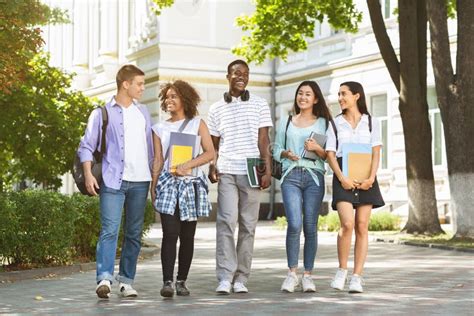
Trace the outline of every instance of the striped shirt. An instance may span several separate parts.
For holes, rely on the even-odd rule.
[[[273,127],[269,107],[265,99],[256,96],[251,94],[249,101],[242,101],[239,96],[238,98],[233,97],[231,103],[226,103],[223,99],[211,105],[208,116],[208,125],[211,136],[220,137],[219,152],[219,157],[217,162],[217,166],[219,173],[242,175],[246,174],[246,158],[256,157],[260,157],[260,152],[258,146],[258,132],[259,128],[268,127]]]

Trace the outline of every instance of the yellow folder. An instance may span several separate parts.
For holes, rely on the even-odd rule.
[[[353,180],[356,180],[362,182],[370,177],[371,168],[372,154],[370,153],[348,153],[348,177]]]
[[[180,164],[182,164],[193,159],[193,147],[189,146],[173,145],[171,149],[170,166],[170,170],[172,173],[176,171],[176,166]]]

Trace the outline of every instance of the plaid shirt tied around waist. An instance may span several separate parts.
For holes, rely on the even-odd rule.
[[[177,202],[179,207],[181,221],[197,221],[198,217],[208,217],[212,208],[208,196],[208,189],[207,180],[203,173],[200,177],[192,178],[179,178],[172,175],[168,171],[164,170],[160,175],[155,190],[156,198],[153,202],[155,209],[160,213],[174,216]]]

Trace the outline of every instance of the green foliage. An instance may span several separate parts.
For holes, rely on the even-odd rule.
[[[153,4],[154,2],[156,6],[151,7],[151,9],[155,14],[159,16],[164,8],[166,8],[170,7],[174,4],[174,0],[152,0]]]
[[[327,216],[319,216],[318,223],[318,230],[321,231],[329,231],[331,232],[338,231],[340,227],[340,223],[338,213],[333,211],[330,211]]]
[[[381,211],[383,212],[378,212],[371,215],[369,223],[369,231],[392,231],[400,229],[400,224],[401,220],[399,216],[390,213],[385,211]]]
[[[369,223],[369,231],[395,231],[400,229],[400,217],[392,214],[388,212],[378,212],[371,215]],[[319,216],[318,223],[318,231],[327,231],[332,232],[340,230],[340,222],[339,217],[337,212],[329,212],[327,216]],[[286,217],[282,216],[277,218],[273,223],[280,229],[285,229],[287,225]]]
[[[256,11],[250,16],[241,16],[236,19],[237,25],[251,34],[243,36],[240,45],[233,49],[234,53],[244,57],[247,61],[264,62],[267,57],[272,58],[279,57],[286,60],[289,51],[299,52],[307,49],[307,38],[314,38],[315,21],[323,22],[326,17],[332,27],[350,32],[357,32],[358,23],[362,20],[362,13],[356,10],[353,0],[323,0],[319,1],[307,0],[256,0]]]
[[[0,194],[0,254],[0,258],[6,259],[6,264],[27,265],[31,266],[69,263],[76,260],[95,260],[95,254],[100,228],[100,212],[99,199],[85,196],[78,193],[71,196],[62,195],[56,192],[37,190],[28,190],[19,192],[13,192]],[[145,212],[144,227],[142,237],[149,229],[153,223],[155,212],[149,200]],[[120,230],[118,246],[120,248],[124,230]]]
[[[72,75],[64,73],[58,68],[49,66],[49,55],[43,53],[35,56],[29,63],[30,72],[20,86],[12,90],[11,94],[0,93],[0,136],[0,181],[4,186],[3,190],[7,190],[13,183],[28,179],[49,188],[58,188],[61,184],[59,176],[70,170],[79,141],[84,129],[89,114],[93,107],[92,102],[80,92],[71,90]]]
[[[67,22],[67,18],[66,13],[58,9],[52,9],[38,0],[16,0],[14,1],[0,1],[0,93],[12,94],[12,89],[16,87],[21,81],[25,79],[29,72],[29,62],[39,51],[43,43],[41,36],[41,31],[38,26],[50,23],[62,23]]]
[[[31,264],[66,263],[71,259],[72,253],[71,245],[73,238],[73,209],[68,205],[66,197],[58,193],[43,191],[28,191],[14,192],[2,196],[3,203],[0,213],[2,219],[0,223],[1,257],[7,258],[12,263]]]
[[[285,216],[280,216],[275,219],[274,224],[278,229],[282,230],[286,229],[287,225],[287,221]]]

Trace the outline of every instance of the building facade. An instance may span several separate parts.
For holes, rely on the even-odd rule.
[[[165,9],[159,18],[151,10],[153,3],[149,0],[47,0],[47,4],[68,10],[71,24],[48,26],[44,28],[45,49],[50,52],[52,64],[76,73],[74,86],[89,96],[107,100],[115,93],[115,73],[121,65],[128,63],[137,64],[146,74],[146,90],[141,102],[147,104],[155,122],[165,119],[167,115],[160,110],[158,96],[160,84],[175,79],[182,79],[190,82],[197,88],[202,98],[202,103],[199,107],[200,116],[205,120],[209,106],[220,98],[227,89],[226,70],[227,64],[238,57],[231,54],[231,48],[237,45],[243,33],[234,23],[235,18],[242,14],[250,14],[254,8],[251,0],[176,0],[172,8]],[[378,176],[387,209],[403,215],[407,214],[407,191],[403,131],[398,105],[398,94],[381,57],[371,26],[365,1],[357,0],[359,10],[363,11],[363,20],[356,35],[333,30],[328,23],[316,23],[314,39],[309,40],[308,49],[304,52],[290,54],[287,61],[278,60],[265,62],[261,65],[251,65],[249,91],[269,100],[276,122],[291,111],[296,88],[302,80],[317,80],[334,115],[338,113],[337,91],[341,82],[350,80],[359,81],[364,85],[370,113],[381,121],[384,146]],[[433,159],[439,217],[449,215],[449,188],[442,125],[434,88],[434,77],[428,60],[428,97],[433,136]],[[395,0],[381,0],[387,30],[396,50],[398,46],[398,26],[396,16],[392,15],[396,5]],[[267,210],[274,200],[276,214],[282,213],[279,185],[276,181],[274,190],[268,190],[262,199],[262,208]],[[64,176],[62,192],[69,193],[74,191],[74,184],[69,176]],[[326,177],[326,192],[325,201],[331,201],[331,175],[329,171]],[[452,46],[456,46],[455,27],[450,27]],[[216,201],[216,185],[211,188],[211,200]]]

